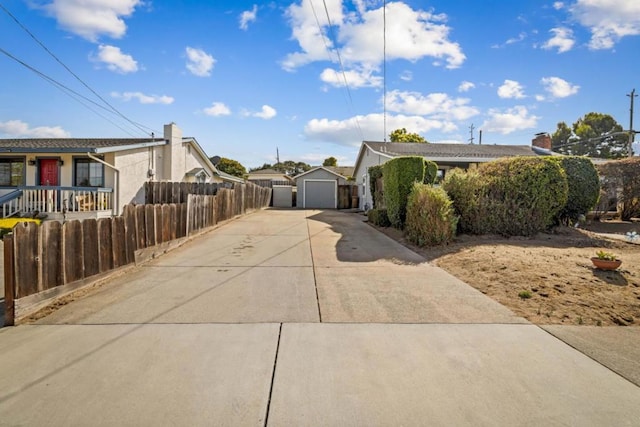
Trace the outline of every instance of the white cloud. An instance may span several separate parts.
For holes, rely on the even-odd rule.
[[[413,79],[413,74],[411,71],[407,70],[405,70],[399,76],[401,80],[406,81],[412,81]]]
[[[346,146],[356,147],[360,146],[362,140],[371,140],[384,141],[384,118],[383,114],[377,114],[361,115],[343,120],[331,120],[326,118],[310,120],[305,126],[305,134],[308,139],[315,141],[330,142]],[[420,116],[394,115],[387,115],[387,133],[390,133],[393,129],[404,128],[423,135],[428,139],[427,133],[432,130],[438,130],[444,132],[451,132],[456,130],[455,125],[449,122],[430,119]],[[358,125],[362,132],[358,131]]]
[[[434,58],[438,66],[443,61],[447,68],[459,68],[466,58],[459,44],[449,40],[450,27],[446,25],[446,15],[416,10],[401,2],[389,2],[387,6],[386,56],[388,61],[399,59],[414,61],[427,57]],[[365,68],[372,69],[379,67],[383,59],[383,53],[380,47],[383,43],[383,8],[367,9],[373,3],[366,1],[357,1],[357,11],[344,15],[342,0],[328,0],[326,3],[335,35],[334,39],[339,41],[342,60],[349,66],[359,65]],[[328,32],[328,24],[325,13],[314,12],[309,0],[304,0],[299,4],[292,4],[287,10],[293,37],[298,43],[301,50],[286,56],[282,63],[283,68],[291,70],[312,62],[330,60],[331,56],[324,44],[334,50],[331,40],[320,32],[316,18],[317,16],[323,31]]]
[[[114,38],[121,38],[126,32],[127,27],[123,19],[132,15],[136,7],[143,4],[142,0],[54,0],[41,6],[49,15],[54,17],[61,27],[90,41],[95,42],[101,34]]]
[[[481,129],[487,132],[497,132],[506,135],[515,131],[533,128],[537,126],[538,117],[530,114],[526,107],[522,106],[517,106],[503,111],[496,109],[490,109],[488,113],[489,119],[482,124]]]
[[[147,95],[140,92],[125,92],[121,93],[117,92],[111,92],[111,96],[115,98],[121,99],[127,102],[133,99],[137,99],[141,104],[161,104],[168,105],[174,103],[174,98],[169,96],[164,95],[160,96],[156,95]]]
[[[569,8],[572,15],[580,24],[588,28],[591,32],[591,39],[589,43],[589,47],[594,50],[603,49],[611,49],[622,37],[629,36],[640,35],[640,2],[636,0],[578,0],[575,4]]]
[[[580,86],[572,84],[558,77],[546,77],[541,79],[541,83],[546,91],[554,98],[564,98],[578,93]]]
[[[211,72],[216,61],[212,56],[208,54],[203,50],[190,47],[186,47],[187,62],[186,67],[192,74],[201,77],[206,77],[211,75]]]
[[[466,92],[470,90],[471,89],[475,88],[475,84],[471,82],[467,81],[462,81],[458,87],[458,92]]]
[[[526,39],[527,35],[525,32],[520,32],[517,37],[510,38],[506,40],[503,44],[495,44],[491,46],[492,48],[497,49],[504,48],[504,47],[509,45],[518,43]]]
[[[123,74],[130,73],[138,71],[138,65],[131,55],[125,54],[118,47],[107,45],[99,45],[97,56],[91,58],[92,61],[106,64],[106,65],[109,70]]]
[[[560,10],[564,8],[564,3],[560,1],[557,1],[553,3],[553,8],[556,10]]]
[[[345,77],[350,89],[365,87],[381,87],[383,81],[382,77],[373,75],[372,70],[349,70],[345,71],[344,75],[338,70],[327,68],[320,74],[320,79],[324,82],[336,87],[343,87],[345,84]]]
[[[545,101],[546,97],[545,96],[540,94],[536,94],[535,96],[535,100],[540,102]]]
[[[413,115],[428,116],[433,119],[451,121],[463,121],[480,113],[477,108],[468,105],[470,100],[466,98],[450,98],[446,93],[432,93],[425,96],[416,92],[406,92],[394,90],[387,93],[387,107],[388,111]]]
[[[211,107],[206,108],[203,110],[205,114],[214,117],[230,115],[232,110],[222,102],[214,102]]]
[[[59,126],[51,127],[43,126],[31,128],[28,124],[20,120],[12,120],[4,122],[0,122],[0,133],[15,138],[19,137],[38,138],[66,138],[70,137],[70,133],[66,131]]]
[[[507,99],[515,98],[516,99],[521,99],[525,97],[523,90],[523,86],[518,82],[513,80],[506,79],[502,85],[498,89],[497,93],[500,98]]]
[[[239,21],[240,21],[240,29],[245,30],[249,29],[248,28],[248,24],[256,21],[257,15],[257,5],[254,4],[252,9],[248,11],[244,11],[241,13]]]
[[[549,40],[542,45],[542,49],[550,49],[557,48],[559,53],[563,53],[568,51],[572,49],[575,43],[572,30],[568,28],[562,27],[550,29],[550,32],[554,34]]]
[[[259,112],[247,112],[249,111],[244,112],[245,117],[246,116],[250,116],[260,118],[267,120],[271,119],[277,115],[277,111],[272,107],[268,105],[263,105],[261,111]]]

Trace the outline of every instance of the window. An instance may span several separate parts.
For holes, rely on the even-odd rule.
[[[80,187],[104,187],[104,166],[100,163],[88,158],[80,158],[75,159],[74,168],[74,185]]]
[[[25,161],[21,158],[0,158],[0,186],[9,186],[16,187],[24,184],[24,179]]]

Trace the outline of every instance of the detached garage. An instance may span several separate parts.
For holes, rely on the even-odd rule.
[[[299,208],[318,209],[336,209],[338,206],[338,185],[347,185],[347,178],[344,176],[325,167],[317,167],[295,177],[297,192],[296,206]]]

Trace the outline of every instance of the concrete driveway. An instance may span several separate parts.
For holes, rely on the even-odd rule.
[[[34,324],[0,330],[0,425],[331,425],[366,426],[417,425],[636,425],[640,417],[640,388],[525,320],[365,224],[362,215],[329,211],[267,210],[233,221],[123,276]]]

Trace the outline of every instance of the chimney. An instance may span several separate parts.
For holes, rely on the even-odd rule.
[[[532,146],[540,148],[551,151],[551,138],[549,134],[545,132],[543,132],[535,134],[535,138],[532,141]]]

